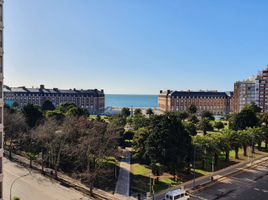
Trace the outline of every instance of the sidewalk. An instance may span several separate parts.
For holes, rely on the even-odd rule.
[[[217,171],[213,174],[213,181],[218,181],[233,174],[238,172],[239,171],[249,168],[255,165],[257,165],[267,160],[268,160],[268,155],[265,155],[253,161],[254,162],[248,161],[242,162],[224,169]],[[181,188],[183,188],[187,191],[191,191],[195,192],[201,189],[202,189],[202,187],[210,183],[211,183],[211,178],[212,174],[195,179],[195,184],[196,186],[194,191],[193,188],[193,180],[191,180],[182,184],[157,193],[154,197],[155,200],[161,200],[163,199],[165,194],[169,191]]]
[[[130,195],[130,178],[131,164],[130,166],[131,158],[131,154],[129,151],[125,151],[125,153],[124,157],[120,163],[120,169],[117,184],[116,183],[115,195],[119,195],[128,196]]]
[[[85,194],[88,194],[89,196],[89,188],[83,184],[78,180],[72,178],[60,172],[58,172],[58,177],[57,181],[58,181],[69,187],[71,187]],[[126,200],[130,198],[120,197],[118,197],[110,193],[98,189],[94,189],[93,191],[96,199],[105,200]],[[18,162],[20,164],[26,167],[29,167],[29,159],[26,158],[15,154],[12,154],[12,161]],[[33,169],[38,171],[41,172],[41,165],[33,161]],[[46,174],[45,175],[50,177],[53,178],[55,178],[49,174],[51,170],[52,169],[46,168],[44,170]]]

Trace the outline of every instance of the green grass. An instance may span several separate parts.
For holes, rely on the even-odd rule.
[[[132,172],[134,175],[138,175],[149,176],[151,172],[151,171],[148,166],[143,165],[135,163],[136,164],[132,164],[131,168]]]
[[[149,170],[149,166],[136,163],[133,163],[131,169],[132,174],[131,185],[132,189],[144,192],[145,193],[149,191],[150,185],[150,177],[154,177],[153,176],[150,169]],[[165,189],[171,186],[172,185],[176,185],[180,183],[173,180],[171,175],[167,174],[164,175],[166,176],[160,176],[159,181],[157,184],[155,180],[155,182],[154,191],[157,192]]]

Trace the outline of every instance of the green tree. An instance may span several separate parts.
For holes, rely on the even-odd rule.
[[[134,116],[141,115],[142,115],[142,110],[138,108],[136,110],[135,108],[134,115]]]
[[[150,116],[154,115],[154,112],[152,108],[148,108],[146,111],[146,114]]]
[[[229,118],[230,126],[233,130],[243,130],[247,128],[254,127],[259,125],[259,121],[255,112],[254,113],[254,109],[249,105],[248,105],[244,107],[241,112],[235,115],[231,118],[230,119]]]
[[[143,115],[135,115],[133,118],[133,126],[134,130],[138,130],[139,128],[146,127],[149,125],[150,121],[150,119],[149,119]]]
[[[89,113],[85,110],[81,108],[77,107],[71,107],[66,113],[67,116],[72,116],[79,117],[84,115],[87,116],[88,114]]]
[[[176,113],[181,120],[185,120],[189,117],[189,113],[185,111],[180,112]]]
[[[188,135],[193,136],[197,135],[197,129],[195,124],[191,122],[185,122],[184,124],[186,131],[190,134]]]
[[[54,104],[49,100],[45,100],[42,105],[41,107],[43,111],[54,110],[55,108]]]
[[[238,159],[239,159],[239,148],[242,147],[242,143],[239,132],[237,131],[232,131],[234,130],[230,131],[230,145],[233,150],[234,148],[235,154],[235,158]]]
[[[147,161],[147,159],[145,155],[145,142],[147,139],[150,133],[148,129],[149,128],[144,128],[140,128],[134,132],[133,143],[134,155],[133,157],[139,160]]]
[[[36,127],[35,126],[39,123],[40,123],[43,118],[43,114],[40,108],[41,107],[36,106],[32,104],[27,104],[29,105],[24,106],[22,110],[22,112],[26,120],[26,122],[30,128]]]
[[[198,125],[198,128],[203,131],[204,135],[208,134],[207,133],[207,131],[213,131],[213,128],[209,120],[210,119],[205,118],[201,120]]]
[[[215,120],[215,119],[213,115],[210,111],[203,111],[201,115],[201,118],[204,119],[206,118],[210,120]]]
[[[196,106],[192,104],[188,109],[188,112],[192,114],[195,114],[197,111],[197,107]]]
[[[58,121],[62,121],[63,120],[65,116],[64,115],[60,110],[56,109],[57,110],[50,110],[46,112],[45,116],[47,119],[50,118],[54,119]]]
[[[197,124],[199,121],[196,115],[195,114],[191,114],[190,116],[189,114],[188,121],[189,121],[195,124]]]
[[[122,116],[126,118],[129,117],[131,113],[130,114],[130,109],[125,107],[123,108],[122,108],[121,112]]]
[[[172,114],[166,114],[164,115],[156,116],[152,119],[151,124],[149,131],[150,133],[145,143],[146,155],[149,159],[151,163],[156,162],[168,167],[174,176],[178,170],[182,170],[190,161],[192,145],[191,142],[191,138],[189,134],[185,129],[180,119],[176,115]]]
[[[220,121],[216,121],[214,125],[215,128],[219,130],[224,128],[224,124]]]

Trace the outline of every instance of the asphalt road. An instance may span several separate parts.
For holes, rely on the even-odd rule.
[[[15,179],[24,175],[28,175],[18,179],[14,184],[12,192],[12,196],[18,196],[22,200],[87,200],[91,199],[76,190],[69,188],[65,187],[61,185],[56,181],[48,178],[38,173],[33,171],[29,175],[29,171],[23,167],[4,158],[4,200],[9,200],[10,191],[10,187],[12,183]]]
[[[231,200],[267,200],[268,198],[268,160],[257,167],[255,168],[243,170],[243,171],[221,181],[210,185],[209,184],[207,188],[196,194],[195,193],[196,197],[190,199],[205,199],[214,200],[218,199]]]

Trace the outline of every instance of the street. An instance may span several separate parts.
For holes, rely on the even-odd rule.
[[[254,168],[244,170],[241,172],[213,184],[208,185],[208,187],[200,192],[197,193],[195,198],[190,199],[208,199],[210,200],[215,199],[222,199],[229,200],[233,199],[250,200],[256,199],[260,200],[264,200],[268,199],[268,161],[266,161]]]
[[[9,200],[10,190],[11,185],[14,180],[19,177],[26,175],[26,176],[18,179],[13,186],[12,192],[12,196],[18,196],[22,200],[87,200],[91,199],[81,193],[71,188],[68,188],[61,185],[56,181],[48,178],[32,170],[30,175],[28,170],[21,166],[4,158],[4,200]]]

